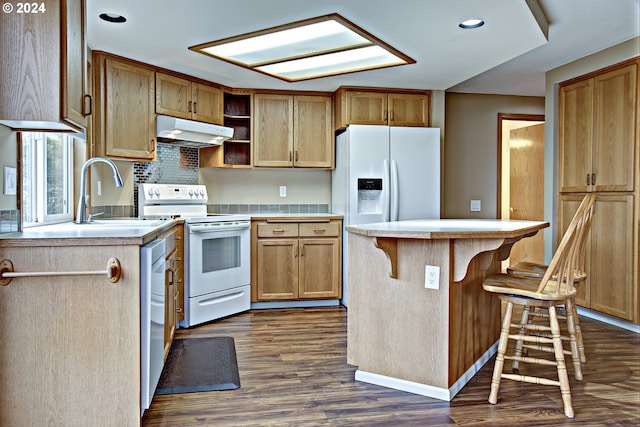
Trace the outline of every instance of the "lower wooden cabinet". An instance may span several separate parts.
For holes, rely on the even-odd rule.
[[[253,266],[252,279],[252,296],[255,301],[293,300],[304,299],[333,299],[341,297],[341,238],[341,220],[315,220],[311,222],[281,222],[269,220],[253,222],[252,262]]]
[[[638,236],[634,234],[634,203],[634,195],[622,193],[598,194],[586,252],[586,260],[587,280],[577,286],[576,302],[580,306],[635,323],[639,323],[638,308],[638,280],[637,276],[638,256]],[[559,236],[563,234],[585,194],[562,194],[559,201]]]

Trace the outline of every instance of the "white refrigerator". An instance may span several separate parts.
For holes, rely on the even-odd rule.
[[[332,173],[332,212],[344,216],[343,226],[371,223],[415,219],[433,219],[440,218],[440,129],[434,128],[374,126],[375,125],[349,125],[345,131],[336,137],[336,166]],[[347,260],[348,256],[348,233],[343,228],[343,281],[342,304],[348,306]]]

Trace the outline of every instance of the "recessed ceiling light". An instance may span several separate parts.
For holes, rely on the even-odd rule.
[[[367,70],[416,63],[413,59],[404,54],[337,14],[331,14],[215,41],[190,47],[188,49],[290,82],[305,80]]]
[[[469,20],[462,21],[459,25],[460,28],[467,29],[471,29],[480,27],[484,25],[485,23],[483,20],[479,19],[467,19]]]
[[[117,14],[109,13],[103,13],[98,16],[102,19],[102,20],[113,23],[122,23],[126,22],[126,18],[123,16]]]

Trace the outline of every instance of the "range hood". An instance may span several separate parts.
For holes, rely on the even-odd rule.
[[[158,142],[200,148],[220,145],[225,140],[230,139],[233,135],[234,129],[232,128],[190,120],[171,117],[162,115],[158,115],[156,119],[157,135]]]

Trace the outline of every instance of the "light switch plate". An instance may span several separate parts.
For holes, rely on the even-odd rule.
[[[477,212],[481,211],[481,200],[471,200],[470,203],[470,211]]]
[[[17,195],[17,168],[12,167],[8,167],[4,166],[4,172],[3,179],[4,177],[4,182],[3,195]]]
[[[280,197],[286,197],[286,186],[280,186],[279,189],[279,193]]]

